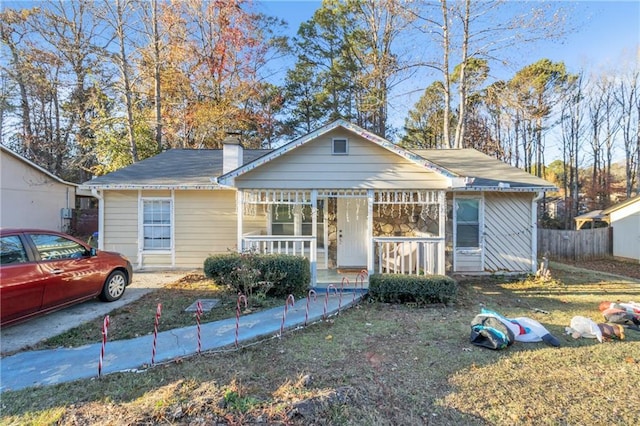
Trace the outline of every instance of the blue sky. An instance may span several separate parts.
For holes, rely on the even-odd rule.
[[[554,42],[538,42],[523,49],[504,53],[515,63],[507,69],[493,71],[501,78],[510,78],[517,70],[542,58],[548,58],[555,62],[563,61],[571,74],[583,71],[587,74],[605,71],[610,72],[631,65],[638,68],[640,57],[640,0],[593,1],[589,0],[573,1],[562,1],[550,0],[570,10],[568,22],[575,29],[562,40]],[[310,0],[254,0],[261,10],[268,14],[282,18],[290,24],[289,34],[294,36],[300,23],[310,19],[315,11],[320,5],[320,1]],[[395,105],[390,105],[390,120],[396,128],[402,128],[407,111],[411,108],[434,77],[442,77],[433,75],[425,78],[415,78],[403,92],[396,94]],[[551,151],[559,143],[550,136],[547,140],[547,146]],[[552,160],[557,154],[550,153],[548,161]]]
[[[576,27],[574,32],[570,34],[562,42],[542,43],[529,47],[528,55],[531,61],[523,60],[522,66],[545,57],[557,61],[564,61],[571,71],[576,72],[581,69],[595,69],[599,66],[607,66],[620,61],[622,56],[635,55],[637,64],[638,47],[640,43],[640,0],[622,0],[600,1],[587,0],[573,1],[556,1],[551,1],[568,7],[572,10],[568,20]],[[255,0],[261,9],[268,14],[282,18],[290,24],[290,34],[294,35],[300,23],[310,19],[322,2],[315,0]]]

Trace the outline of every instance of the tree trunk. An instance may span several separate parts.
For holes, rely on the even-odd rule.
[[[455,139],[455,143],[454,144],[456,148],[462,148],[466,127],[467,91],[466,67],[468,60],[469,29],[470,7],[470,0],[466,0],[463,21],[463,33],[462,56],[460,67],[459,84],[459,111],[456,128]]]
[[[450,124],[451,98],[449,64],[450,43],[449,38],[448,16],[447,1],[445,0],[441,0],[441,7],[443,19],[443,23],[442,27],[443,33],[443,69],[442,69],[444,80],[444,100],[443,123],[443,139],[447,147],[454,148],[453,142],[450,138]]]
[[[152,0],[152,32],[154,51],[154,82],[155,120],[155,139],[158,152],[161,152],[163,147],[162,138],[162,129],[163,125],[161,105],[162,105],[161,92],[160,54],[160,37],[158,27],[157,0]]]

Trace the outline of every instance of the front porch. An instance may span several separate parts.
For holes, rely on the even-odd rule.
[[[445,274],[445,222],[446,200],[444,191],[407,190],[402,191],[353,190],[270,191],[263,190],[239,190],[237,198],[239,251],[252,251],[260,253],[306,256],[311,264],[311,287],[325,287],[330,284],[353,288],[361,271],[366,271],[364,284],[368,285],[368,276],[374,273],[425,274]]]

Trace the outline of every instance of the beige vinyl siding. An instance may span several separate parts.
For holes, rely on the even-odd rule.
[[[635,202],[610,213],[610,219],[613,230],[613,256],[628,259],[640,262],[640,200]]]
[[[225,251],[234,247],[236,235],[235,200],[235,191],[177,191],[175,197],[175,239],[176,261],[177,266],[189,266],[202,267],[205,258],[210,254]]]
[[[216,190],[212,191],[175,191],[175,250],[176,268],[202,268],[204,261],[209,255],[219,253],[226,253],[230,250],[236,251],[237,245],[236,190]],[[259,232],[265,229],[266,221],[260,208],[255,217],[245,215],[244,222],[244,232]]]
[[[138,191],[104,191],[104,235],[99,236],[104,239],[103,244],[104,250],[115,251],[121,253],[129,258],[135,266],[138,254]]]
[[[315,188],[330,189],[357,188],[362,189],[401,189],[405,188],[418,189],[442,189],[447,187],[448,179],[397,155],[365,139],[339,129],[337,129],[320,137],[312,143],[305,144],[237,178],[234,184],[239,188],[266,189],[270,188],[289,189],[311,189]],[[331,155],[333,138],[348,138],[348,155]]]
[[[170,253],[162,253],[144,252],[141,254],[142,258],[142,269],[167,268],[172,267],[172,257]]]
[[[533,193],[518,193],[492,192],[485,194],[484,230],[485,234],[485,261],[484,270],[494,272],[500,271],[517,272],[530,272],[532,268],[532,233],[531,222],[532,214],[531,209]]]
[[[105,250],[116,251],[128,256],[134,265],[145,269],[174,267],[179,268],[202,268],[206,257],[215,253],[224,253],[237,248],[236,190],[187,190],[174,192],[174,233],[175,265],[172,265],[172,253],[141,252],[142,265],[138,265],[139,208],[138,201],[138,191],[105,191],[104,197],[105,203],[104,217],[105,221]],[[266,232],[266,218],[259,207],[255,216],[244,216],[244,232]],[[171,197],[171,191],[142,191],[142,198]]]

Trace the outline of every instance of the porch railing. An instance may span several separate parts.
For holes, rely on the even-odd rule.
[[[317,275],[317,254],[316,237],[310,236],[294,236],[272,235],[244,235],[242,251],[250,251],[265,254],[279,254],[294,255],[308,257],[310,262],[311,276],[311,284],[315,286]]]
[[[424,275],[425,274],[436,274],[441,275],[445,274],[444,251],[444,238],[436,237],[373,237],[376,260],[376,269],[378,273],[390,273]]]

